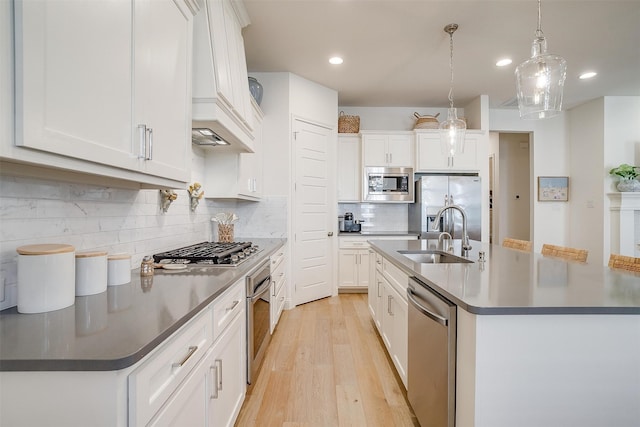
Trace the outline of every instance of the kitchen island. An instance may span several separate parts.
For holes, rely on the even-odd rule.
[[[238,396],[244,396],[246,354],[238,354],[245,348],[245,277],[261,265],[286,242],[282,239],[253,239],[262,250],[236,267],[215,267],[192,265],[183,270],[156,270],[154,276],[140,276],[137,269],[133,271],[131,283],[108,287],[107,291],[100,294],[76,298],[73,306],[60,310],[36,314],[21,314],[14,308],[0,312],[0,425],[102,425],[106,426],[146,424],[152,418],[157,422],[167,409],[175,409],[164,403],[173,400],[184,384],[191,383],[210,391],[208,359],[217,360],[216,345],[222,342],[237,363],[240,374],[237,393],[228,404],[228,411],[239,410]],[[202,414],[205,408],[190,408],[195,417]],[[185,399],[196,389],[182,392]],[[193,398],[193,402],[207,402],[203,399]],[[148,401],[145,396],[145,386],[149,390]],[[234,365],[226,364],[225,373]],[[38,410],[32,410],[37,401]]]
[[[455,425],[459,427],[542,426],[640,426],[640,275],[615,271],[595,263],[573,263],[474,241],[467,257],[472,263],[425,264],[414,262],[400,253],[439,249],[437,240],[400,241],[370,241],[371,248],[385,260],[457,306],[455,398]],[[461,255],[460,240],[454,242],[454,254]],[[480,251],[484,252],[486,261],[478,262]]]

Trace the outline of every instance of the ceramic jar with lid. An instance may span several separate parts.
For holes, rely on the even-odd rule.
[[[17,278],[18,284],[17,307],[19,313],[42,313],[61,309],[73,305],[75,300],[75,247],[67,244],[37,244],[17,247],[18,257],[18,273]]]
[[[131,255],[124,253],[112,254],[108,255],[108,286],[113,286],[125,284],[131,282]]]
[[[84,296],[97,294],[106,291],[107,287],[107,252],[101,251],[83,251],[75,253],[76,261],[76,283],[75,281],[76,296]]]

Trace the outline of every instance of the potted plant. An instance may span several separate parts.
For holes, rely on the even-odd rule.
[[[640,174],[640,167],[630,165],[625,163],[618,166],[618,167],[611,169],[609,173],[619,178],[617,185],[617,189],[622,192],[633,191],[640,191],[640,181],[637,179]]]

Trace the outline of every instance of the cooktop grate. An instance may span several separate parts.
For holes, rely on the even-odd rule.
[[[233,242],[229,243],[215,242],[203,242],[197,244],[153,255],[154,261],[159,262],[164,259],[177,260],[187,260],[191,262],[206,261],[211,261],[214,263],[228,263],[228,258],[233,254],[241,251],[252,246],[252,242]]]

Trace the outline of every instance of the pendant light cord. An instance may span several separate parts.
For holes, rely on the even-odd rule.
[[[449,30],[448,32],[450,36],[450,88],[449,92],[448,99],[450,103],[450,108],[454,108],[453,97],[453,33],[455,30],[454,28],[453,30]]]
[[[540,38],[544,38],[544,36],[541,27],[541,0],[538,0],[538,23],[536,33],[536,37],[540,39]]]

